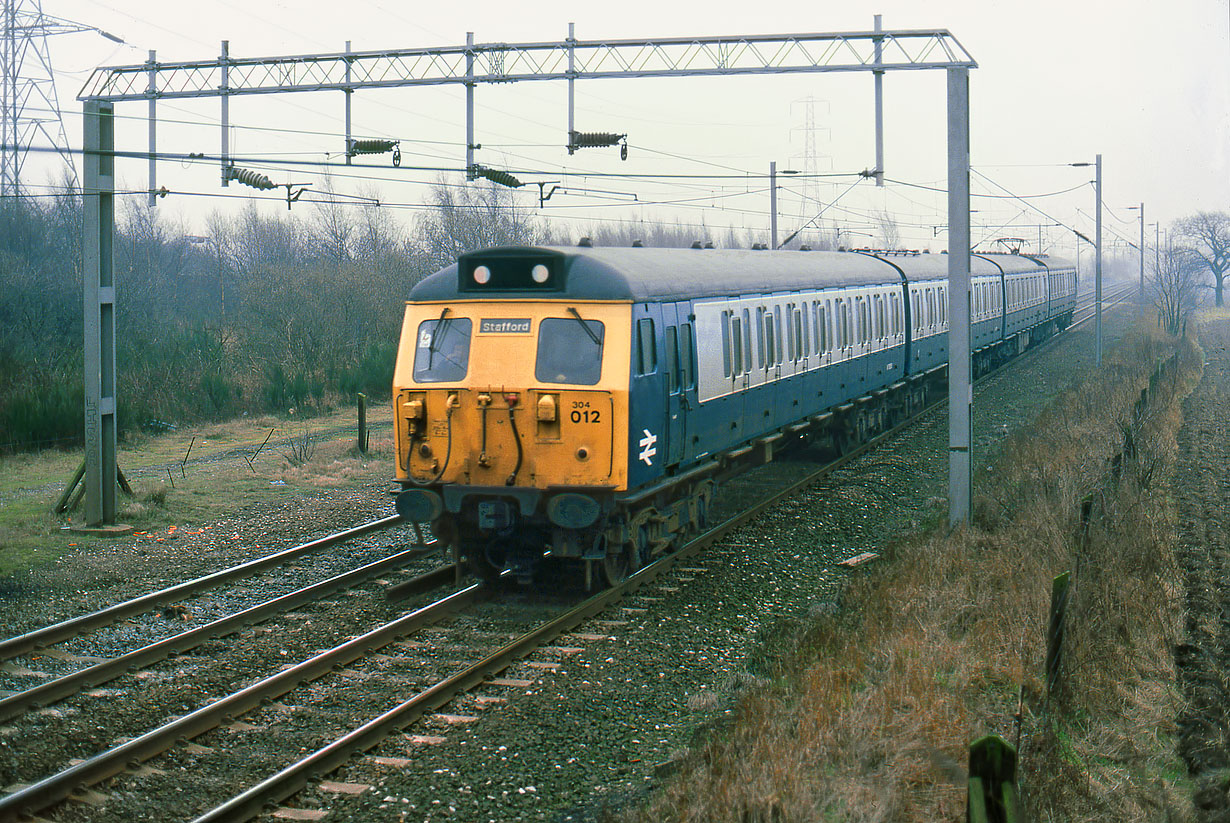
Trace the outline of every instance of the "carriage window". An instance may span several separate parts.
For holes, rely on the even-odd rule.
[[[693,338],[691,324],[680,324],[680,374],[682,387],[686,389],[693,388],[695,384],[694,375]]]
[[[731,312],[727,311],[722,311],[722,375],[731,376]]]
[[[652,317],[638,320],[637,329],[637,361],[639,374],[648,374],[656,371],[657,363],[656,344]]]
[[[921,293],[916,291],[911,294],[913,312],[912,314],[913,326],[916,333],[921,332],[922,326]]]
[[[781,364],[784,356],[783,329],[782,316],[783,312],[779,311],[774,311],[774,317],[776,346],[774,363]]]
[[[840,322],[840,344],[843,348],[849,346],[851,342],[850,327],[850,313],[848,304],[843,300],[839,300]]]
[[[833,325],[834,320],[833,309],[833,305],[831,300],[826,300],[825,307],[826,308],[824,320],[826,324],[825,335],[831,349],[835,339],[833,332]]]
[[[439,320],[425,320],[419,325],[413,372],[415,382],[424,383],[457,381],[463,379],[467,372],[471,333],[471,320],[467,318],[446,318]]]
[[[743,339],[744,361],[744,372],[750,372],[752,367],[752,341],[751,335],[750,312],[746,308],[742,310],[742,325]]]
[[[816,329],[818,353],[822,355],[828,351],[829,347],[827,327],[827,313],[825,308],[817,303],[816,309],[817,315],[817,320]]]
[[[740,375],[744,370],[744,360],[742,326],[741,319],[737,317],[732,317],[730,323],[730,335],[732,348],[731,359],[731,375]]]
[[[604,324],[596,320],[582,320],[575,318],[548,318],[541,321],[539,328],[537,357],[535,367],[536,380],[548,383],[563,383],[579,385],[594,385],[600,381],[604,334]]]
[[[767,312],[768,320],[764,327],[765,335],[765,355],[766,369],[771,366],[776,362],[776,352],[774,322],[774,314],[771,312]]]
[[[759,306],[757,310],[756,327],[756,368],[765,368],[765,351],[764,346],[765,334],[764,321],[765,309]]]
[[[796,340],[795,315],[794,304],[787,304],[786,313],[786,323],[787,359],[792,361],[797,359],[798,350],[796,344]]]
[[[669,382],[669,392],[678,394],[681,384],[679,370],[677,329],[673,326],[668,326],[665,331],[666,336],[665,345],[665,353],[667,378]]]
[[[809,314],[807,308],[808,304],[804,303],[804,308],[800,311],[796,309],[796,324],[800,330],[801,334],[801,338],[799,351],[803,357],[810,353],[809,324],[806,322]]]

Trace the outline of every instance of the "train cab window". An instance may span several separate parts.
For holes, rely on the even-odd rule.
[[[652,318],[643,318],[637,321],[637,365],[639,374],[648,374],[654,372],[657,367],[656,343],[653,322]]]
[[[676,327],[668,326],[665,330],[665,354],[666,373],[670,393],[674,394],[679,392],[681,385],[678,354],[678,332]]]
[[[576,318],[547,318],[542,320],[539,327],[538,346],[535,368],[535,377],[539,382],[590,385],[598,384],[601,374],[604,326],[601,321]]]
[[[424,320],[419,326],[414,362],[413,377],[417,383],[449,382],[461,380],[466,376],[471,338],[471,320],[467,318],[445,318],[438,320]]]
[[[686,390],[695,387],[695,372],[693,366],[694,361],[693,352],[693,337],[691,324],[680,324],[679,329],[679,349],[680,379],[682,388]]]

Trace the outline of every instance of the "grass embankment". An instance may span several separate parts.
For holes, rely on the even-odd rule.
[[[118,495],[118,520],[145,532],[177,525],[207,524],[239,514],[249,506],[271,505],[287,498],[325,488],[345,488],[382,482],[392,476],[391,410],[385,402],[368,407],[369,449],[365,454],[356,449],[354,408],[303,419],[261,416],[149,436],[140,435],[120,444],[117,462],[129,479],[135,495]],[[66,553],[96,542],[106,546],[106,539],[86,537],[65,530],[71,516],[54,514],[51,509],[82,460],[81,451],[48,451],[0,458],[0,577],[45,566]],[[83,505],[70,513],[74,524],[81,522]]]
[[[675,777],[642,808],[623,815],[628,820],[774,821],[928,821],[965,819],[967,746],[992,731],[1018,744],[1026,820],[1177,820],[1187,818],[1189,788],[1174,745],[1177,694],[1172,649],[1181,631],[1181,587],[1171,548],[1174,522],[1165,482],[1181,420],[1179,402],[1198,379],[1201,360],[1196,346],[1140,331],[1107,356],[1105,367],[1062,396],[1033,425],[1009,438],[990,470],[978,472],[972,525],[950,536],[941,522],[886,548],[884,561],[851,584],[838,615],[811,617],[784,628],[765,652],[773,678],[737,702],[729,726],[686,754]],[[1125,464],[1121,483],[1110,482],[1109,461],[1122,447],[1132,408],[1155,366],[1178,349],[1180,367],[1160,385],[1135,435],[1137,458]],[[1044,671],[1052,578],[1072,571],[1062,669],[1055,689],[1048,697]],[[1086,539],[1081,540],[1081,501],[1092,494],[1095,512]]]

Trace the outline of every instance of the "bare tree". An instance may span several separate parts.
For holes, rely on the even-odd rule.
[[[1184,330],[1187,315],[1197,306],[1200,286],[1201,258],[1188,248],[1174,245],[1170,240],[1165,247],[1160,250],[1151,281],[1154,304],[1158,311],[1159,323],[1168,334],[1178,334]]]
[[[1224,306],[1224,289],[1226,277],[1230,272],[1230,213],[1219,211],[1215,212],[1198,212],[1194,215],[1177,221],[1174,229],[1190,248],[1191,252],[1199,259],[1212,275],[1216,307]]]
[[[879,211],[872,215],[876,225],[875,231],[883,249],[893,250],[900,248],[900,232],[896,220],[887,211]]]
[[[516,202],[513,190],[493,183],[454,184],[442,177],[432,189],[429,202],[430,208],[417,219],[419,249],[435,268],[442,268],[456,261],[461,254],[496,245],[530,244],[540,242],[543,232],[528,210]]]

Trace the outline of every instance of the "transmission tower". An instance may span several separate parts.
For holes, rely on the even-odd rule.
[[[115,42],[123,44],[123,40],[100,29],[42,13],[41,0],[0,0],[0,116],[0,196],[17,194],[21,188],[21,173],[28,151],[35,146],[50,147],[57,151],[66,163],[75,185],[76,173],[59,107],[47,38],[52,35],[94,31]]]

